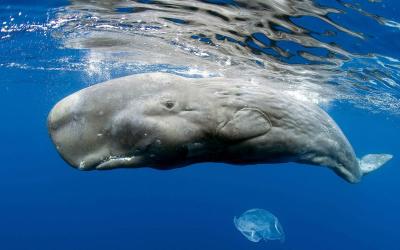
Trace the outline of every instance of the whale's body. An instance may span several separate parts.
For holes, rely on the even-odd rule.
[[[121,167],[151,167],[161,169],[175,168],[198,162],[223,162],[235,164],[296,162],[329,167],[346,180],[350,182],[358,182],[364,174],[376,169],[390,159],[391,155],[368,155],[359,161],[350,144],[340,129],[327,113],[316,105],[298,100],[272,87],[248,84],[245,80],[218,78],[187,78],[165,73],[148,73],[120,78],[88,87],[69,96],[57,103],[50,113],[48,119],[48,127],[52,139],[62,157],[71,165],[82,170],[102,169],[111,169]]]

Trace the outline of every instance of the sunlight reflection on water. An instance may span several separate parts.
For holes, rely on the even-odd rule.
[[[175,72],[189,76],[204,77],[219,75],[242,78],[252,78],[260,84],[266,84],[272,80],[279,83],[285,91],[299,98],[326,105],[335,100],[350,102],[357,107],[400,114],[399,61],[395,53],[391,54],[386,51],[397,46],[388,39],[397,35],[399,31],[398,21],[372,13],[390,5],[386,2],[347,2],[343,1],[329,2],[305,0],[301,1],[288,0],[186,1],[169,0],[153,1],[132,1],[112,0],[97,2],[85,0],[77,0],[66,6],[45,11],[47,17],[40,20],[29,19],[34,13],[43,11],[36,7],[26,11],[10,6],[2,7],[0,42],[5,43],[21,39],[25,33],[37,33],[61,43],[61,49],[79,50],[83,53],[72,55],[60,55],[56,53],[41,63],[32,63],[24,57],[4,58],[0,60],[0,67],[45,70],[84,71],[89,78],[101,81],[120,75],[152,71]],[[370,30],[351,20],[360,20],[371,25]]]

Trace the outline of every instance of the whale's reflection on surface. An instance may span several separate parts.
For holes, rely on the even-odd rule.
[[[171,71],[187,75],[204,76],[225,75],[259,79],[258,83],[262,83],[263,78],[274,79],[282,85],[286,91],[301,99],[307,99],[323,105],[335,100],[350,102],[356,106],[376,111],[385,111],[398,114],[400,109],[399,67],[400,62],[392,51],[400,51],[397,37],[400,31],[395,8],[388,2],[373,1],[277,0],[206,0],[190,1],[168,0],[106,0],[102,1],[80,0],[72,0],[69,5],[56,9],[55,14],[44,26],[47,31],[67,48],[78,49],[84,51],[84,55],[79,65],[96,83],[115,77],[146,71]],[[378,16],[384,11],[386,16]]]

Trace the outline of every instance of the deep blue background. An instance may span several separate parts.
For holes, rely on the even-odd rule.
[[[0,72],[0,249],[76,250],[129,249],[217,249],[326,249],[399,250],[400,246],[399,230],[400,220],[400,168],[399,164],[400,146],[400,118],[383,113],[375,114],[338,103],[328,110],[351,141],[358,155],[370,153],[391,153],[396,157],[382,169],[368,176],[358,185],[347,184],[327,169],[296,164],[288,164],[235,167],[218,164],[202,164],[170,171],[159,171],[148,169],[83,172],[72,169],[58,156],[47,134],[46,117],[52,106],[63,97],[86,86],[82,81],[82,72],[62,70],[49,71],[36,68],[26,69],[2,66]],[[39,66],[45,64],[47,56],[78,55],[85,52],[61,49],[56,42],[40,33],[17,34],[10,40],[0,41],[0,58],[2,63],[8,60]],[[266,209],[278,216],[286,233],[286,243],[272,242],[255,244],[244,238],[233,225],[233,218],[248,209],[257,207]],[[40,20],[47,17],[39,15],[27,17]],[[3,18],[7,10],[2,8]]]

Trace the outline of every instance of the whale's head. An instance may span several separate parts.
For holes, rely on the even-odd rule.
[[[145,165],[154,166],[181,164],[192,153],[202,148],[202,140],[208,132],[207,128],[212,125],[212,119],[205,114],[208,108],[207,103],[202,100],[199,94],[192,91],[186,91],[185,87],[176,83],[172,77],[171,81],[160,82],[153,79],[156,75],[144,76],[127,77],[88,87],[65,98],[55,105],[48,116],[48,128],[52,139],[62,157],[71,165],[82,170],[101,169],[109,169],[117,167],[137,167]]]

